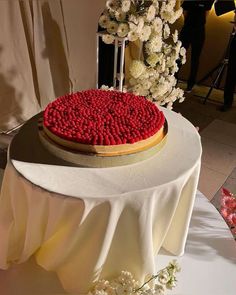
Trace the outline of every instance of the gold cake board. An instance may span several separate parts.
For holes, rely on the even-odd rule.
[[[153,156],[162,149],[166,142],[167,138],[168,130],[168,125],[166,120],[165,123],[163,133],[163,137],[161,141],[149,148],[130,154],[118,155],[110,156],[106,156],[94,153],[90,153],[82,152],[67,148],[60,145],[54,142],[45,132],[43,128],[42,122],[42,118],[40,118],[38,123],[39,135],[41,141],[47,150],[55,156],[64,160],[82,167],[101,168],[120,166],[132,164],[145,160]]]

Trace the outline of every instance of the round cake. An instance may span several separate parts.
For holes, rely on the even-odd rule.
[[[155,104],[149,101],[144,97],[135,95],[131,93],[125,93],[117,91],[93,90],[89,90],[61,96],[47,106],[43,114],[43,130],[47,138],[58,146],[81,154],[90,154],[105,157],[113,157],[137,153],[149,149],[158,144],[162,141],[165,135],[164,125],[165,119],[163,112],[159,110]]]

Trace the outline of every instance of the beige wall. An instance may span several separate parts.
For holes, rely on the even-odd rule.
[[[216,16],[213,8],[208,17],[206,25],[206,38],[204,46],[202,52],[200,60],[199,72],[198,73],[197,80],[199,80],[203,77],[212,69],[219,64],[223,57],[229,40],[230,35],[232,31],[232,24],[229,22],[232,21],[234,17],[234,13],[232,12],[226,14],[219,17]],[[189,67],[189,63],[190,59],[189,57],[190,50],[187,55],[187,63],[182,68],[180,72],[180,78],[184,80],[188,79]],[[178,29],[181,29],[183,22],[183,17],[176,23]],[[206,83],[207,84],[209,83],[209,79]]]

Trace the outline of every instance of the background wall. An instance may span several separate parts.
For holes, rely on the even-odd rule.
[[[105,4],[105,0],[42,0],[38,1],[32,0],[0,0],[0,26],[1,30],[0,39],[0,132],[7,130],[25,121],[43,109],[51,101],[55,98],[69,92],[95,87],[96,59],[96,35],[98,20]]]

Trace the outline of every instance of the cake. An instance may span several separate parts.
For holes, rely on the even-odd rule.
[[[43,130],[46,137],[50,141],[50,145],[55,145],[63,151],[67,151],[75,154],[84,155],[102,157],[103,161],[107,157],[116,157],[139,153],[157,146],[163,139],[166,133],[164,129],[165,118],[163,112],[153,103],[149,101],[144,97],[135,95],[131,93],[125,93],[117,91],[93,90],[88,90],[62,96],[58,98],[47,106],[43,114]]]

